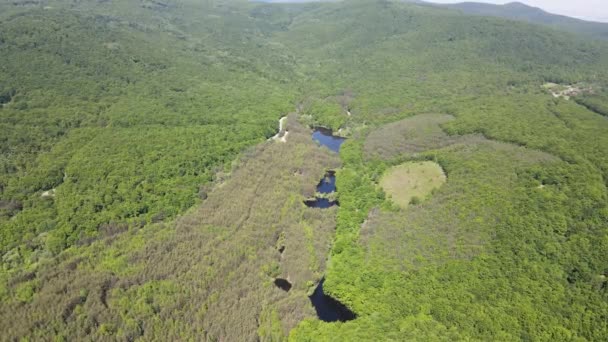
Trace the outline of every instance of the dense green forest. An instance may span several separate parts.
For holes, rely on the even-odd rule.
[[[608,339],[608,59],[608,43],[546,27],[405,2],[381,0],[291,4],[188,0],[138,1],[0,0],[0,340],[57,340],[358,341],[398,340],[543,341],[604,341]],[[441,166],[446,178],[421,199],[399,207],[380,185],[390,170],[424,161]],[[325,291],[352,310],[357,318],[344,322],[322,322],[308,299],[323,278]],[[327,170],[336,170],[338,206],[318,210],[304,205]],[[348,138],[338,155],[314,143],[310,135],[313,126],[325,126]],[[274,286],[277,278],[289,282],[288,291]],[[284,116],[283,139],[273,139]],[[402,177],[424,177],[417,172],[405,172]]]

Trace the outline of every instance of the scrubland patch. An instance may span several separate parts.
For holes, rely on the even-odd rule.
[[[285,144],[262,143],[244,153],[221,185],[207,192],[200,206],[174,220],[116,233],[121,227],[104,229],[108,236],[73,251],[49,266],[38,269],[34,279],[26,275],[5,290],[13,299],[7,300],[0,311],[0,330],[12,336],[49,335],[45,327],[35,327],[34,319],[15,326],[6,318],[15,314],[48,317],[49,326],[61,326],[69,340],[80,340],[80,332],[87,330],[93,340],[103,339],[109,332],[119,339],[168,340],[192,339],[238,341],[269,340],[273,337],[283,339],[296,324],[306,318],[316,317],[308,296],[309,286],[319,281],[324,273],[334,231],[337,208],[322,210],[308,208],[302,204],[302,199],[313,193],[320,176],[328,170],[340,167],[339,155],[317,147],[310,137],[310,130],[300,125],[292,115],[284,122],[290,131],[289,142]],[[88,297],[77,296],[83,288]],[[40,287],[29,286],[42,279]]]
[[[462,141],[437,151],[437,155],[443,169],[433,162],[410,162],[389,168],[380,182],[391,200],[401,205],[409,205],[408,210],[387,210],[378,208],[371,210],[360,230],[359,242],[365,251],[366,269],[380,269],[400,272],[425,267],[432,264],[441,264],[455,260],[469,260],[483,251],[496,236],[498,222],[505,222],[514,205],[511,191],[516,188],[526,192],[533,181],[528,174],[540,166],[545,167],[558,165],[560,160],[549,154],[511,144],[493,141],[477,136],[470,136]],[[426,192],[427,196],[424,205],[410,205],[411,196],[419,196],[422,201]],[[551,187],[547,187],[542,191],[532,190],[533,196],[545,196],[541,193],[552,192]],[[441,186],[433,195],[428,196],[432,189]],[[442,185],[445,180],[444,170],[449,176],[449,181]],[[419,184],[418,189],[413,189],[415,184]],[[401,193],[402,197],[393,194]]]
[[[440,125],[453,120],[453,116],[444,114],[422,114],[383,126],[369,134],[364,145],[364,150],[365,156],[369,159],[390,159],[400,155],[414,154],[422,152],[426,150],[444,147],[458,141],[460,137],[454,136],[448,136],[442,129]]]

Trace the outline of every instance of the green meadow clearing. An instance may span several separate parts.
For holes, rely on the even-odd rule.
[[[429,196],[433,191],[441,186],[446,181],[446,177],[439,164],[429,161],[423,161],[421,162],[408,162],[388,169],[381,179],[380,184],[389,198],[401,207],[406,208],[411,204],[418,204]]]

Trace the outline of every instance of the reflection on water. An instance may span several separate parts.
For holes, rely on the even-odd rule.
[[[325,146],[336,153],[339,152],[341,145],[345,142],[345,138],[332,135],[332,131],[329,129],[319,127],[314,129],[312,136],[313,140],[317,141],[320,145]]]

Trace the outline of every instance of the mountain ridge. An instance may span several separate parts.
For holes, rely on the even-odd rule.
[[[503,4],[493,4],[469,1],[451,4],[443,4],[421,1],[414,1],[416,3],[459,10],[466,14],[471,15],[491,16],[549,26],[555,28],[575,33],[585,34],[600,39],[608,39],[608,23],[585,20],[564,15],[551,13],[539,7],[531,6],[521,2],[516,1]]]

